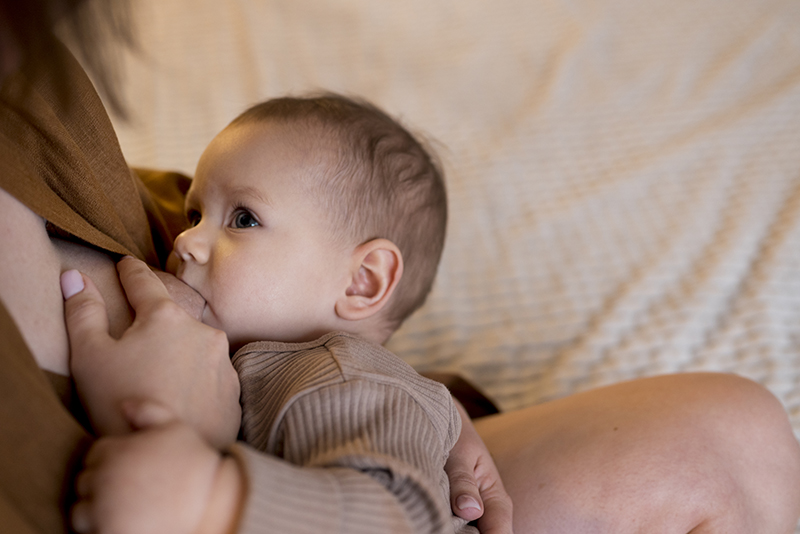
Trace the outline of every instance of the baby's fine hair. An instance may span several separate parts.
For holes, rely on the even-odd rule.
[[[337,149],[337,165],[322,180],[315,180],[320,190],[315,189],[337,232],[359,244],[378,238],[389,239],[400,249],[404,263],[404,274],[391,299],[384,315],[393,332],[412,313],[423,304],[432,286],[444,246],[447,218],[447,200],[443,174],[434,154],[395,120],[369,102],[334,94],[325,94],[317,96],[276,98],[253,106],[234,120],[231,125],[277,120],[283,123],[296,123],[333,140]]]

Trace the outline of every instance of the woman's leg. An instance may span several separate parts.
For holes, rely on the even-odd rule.
[[[475,425],[493,455],[514,505],[515,533],[624,533],[673,534],[700,533],[791,534],[800,515],[800,450],[782,406],[767,390],[750,381],[731,375],[705,373],[662,376],[618,384],[521,410],[477,420]]]

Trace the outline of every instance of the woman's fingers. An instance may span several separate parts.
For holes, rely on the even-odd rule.
[[[77,390],[97,435],[116,435],[174,420],[186,421],[213,444],[222,447],[235,440],[241,417],[238,376],[230,361],[228,341],[224,333],[195,320],[171,299],[165,286],[144,262],[126,257],[118,263],[120,279],[136,315],[133,325],[116,340],[109,335],[105,304],[102,297],[89,278],[76,272],[65,273],[62,281],[71,354],[70,366]]]
[[[476,433],[469,416],[461,405],[455,400],[462,423],[461,433],[455,445],[451,450],[445,465],[445,469],[450,485],[451,508],[457,516],[471,521],[479,518],[483,515],[484,507],[475,473],[476,464],[478,460],[482,443]]]
[[[75,270],[65,271],[61,276],[62,293],[65,299],[65,319],[70,342],[71,354],[81,353],[74,348],[109,340],[109,322],[104,299],[90,279]]]
[[[461,405],[455,402],[462,420],[462,429],[458,440],[450,452],[445,468],[449,479],[451,492],[451,506],[455,515],[468,520],[477,520],[479,531],[483,534],[508,534],[512,532],[512,503],[510,497],[505,490],[497,469],[485,445],[475,429],[469,416]]]
[[[144,311],[147,307],[155,305],[165,300],[172,302],[168,291],[156,274],[152,272],[145,262],[132,257],[126,256],[116,264],[120,280],[130,304],[137,313]]]
[[[478,527],[481,534],[504,534],[511,533],[513,529],[513,508],[511,499],[500,481],[499,474],[495,473],[494,476],[495,483],[482,488],[481,493],[486,512],[478,521]]]
[[[481,494],[474,476],[474,463],[470,464],[461,464],[457,462],[452,463],[448,462],[447,471],[450,483],[451,493],[451,505],[454,511],[460,517],[471,521],[479,518],[483,513],[483,506],[481,502]]]

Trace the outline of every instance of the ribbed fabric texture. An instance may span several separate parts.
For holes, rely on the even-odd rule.
[[[298,466],[327,469],[298,470],[285,464],[278,470],[271,465],[279,462],[240,445],[236,448],[250,475],[249,499],[242,521],[241,532],[259,532],[260,525],[277,515],[282,518],[281,532],[475,532],[450,513],[448,482],[443,465],[460,432],[460,418],[446,387],[422,377],[385,348],[349,334],[331,333],[314,342],[295,344],[264,342],[251,344],[238,351],[232,360],[242,383],[243,436],[248,445]],[[279,482],[282,475],[292,480],[291,488]],[[303,515],[303,521],[294,521],[286,512]]]

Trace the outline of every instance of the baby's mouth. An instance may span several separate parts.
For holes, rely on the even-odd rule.
[[[167,286],[170,296],[181,308],[198,321],[202,321],[207,306],[207,302],[205,298],[200,292],[185,281],[182,277],[180,271],[175,278],[176,282]]]
[[[186,279],[186,264],[179,259],[173,250],[167,261],[167,270],[172,273],[180,282],[185,289],[185,293],[192,294],[191,300],[186,303],[179,302],[173,295],[173,299],[177,303],[194,318],[204,323],[208,309],[208,302],[203,294]]]

